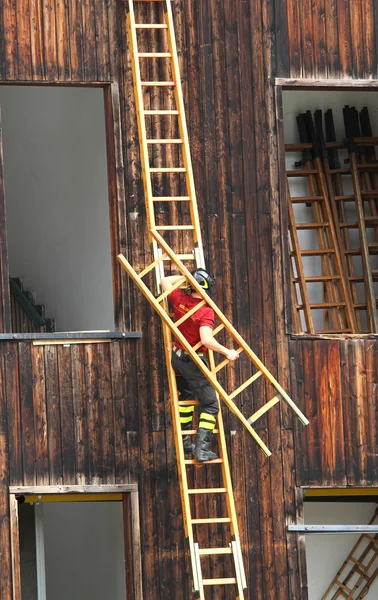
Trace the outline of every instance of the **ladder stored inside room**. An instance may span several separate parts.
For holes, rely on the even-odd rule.
[[[328,589],[322,597],[322,600],[335,600],[339,599],[356,600],[361,600],[366,597],[371,585],[378,575],[378,534],[373,536],[365,533],[360,537],[334,578]],[[373,525],[377,523],[378,515],[378,510],[377,508],[369,524]]]
[[[271,453],[252,427],[254,422],[282,399],[293,409],[304,424],[309,424],[306,418],[214,303],[204,293],[190,273],[195,267],[205,267],[182,92],[172,13],[170,0],[128,0],[127,15],[137,113],[141,159],[149,238],[152,247],[153,261],[138,274],[121,254],[117,258],[162,319],[168,377],[185,533],[189,551],[194,592],[197,598],[205,600],[205,589],[223,586],[235,586],[235,598],[243,599],[246,583],[221,411],[219,413],[215,433],[218,439],[219,459],[204,463],[211,469],[219,469],[220,487],[192,487],[188,482],[196,479],[190,471],[197,462],[184,456],[182,435],[193,434],[197,431],[181,431],[179,405],[194,405],[196,401],[179,401],[175,375],[171,365],[173,335],[177,338],[214,387],[218,395],[243,424],[267,456]],[[214,335],[225,331],[237,343],[239,354],[244,353],[250,362],[250,377],[230,394],[217,379],[217,373],[226,367],[229,361],[225,360],[216,365],[213,354],[209,351],[210,370],[179,331],[177,326],[202,306],[206,302],[213,308],[220,323],[214,330]],[[247,419],[234,404],[234,398],[261,377],[274,389],[273,398]],[[188,280],[204,300],[178,322],[174,323],[169,313],[167,295]],[[223,545],[219,547],[199,547],[194,533],[197,526],[217,524],[222,528]],[[156,299],[152,290],[151,273],[155,271],[157,283],[165,274],[165,265],[169,272],[172,266],[182,275],[182,279],[166,292],[161,293]],[[217,497],[217,507],[224,506],[225,515],[196,514],[193,518],[193,499],[206,496]],[[222,577],[208,575],[209,559],[223,556],[225,560]],[[148,52],[140,51],[140,36]],[[208,503],[200,502],[200,508],[208,507]],[[227,554],[232,561],[226,565]],[[163,177],[169,178],[165,184]]]

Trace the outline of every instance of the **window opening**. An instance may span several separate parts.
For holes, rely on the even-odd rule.
[[[16,333],[114,330],[108,189],[103,88],[31,86],[0,86],[0,103],[2,110],[5,194],[11,298],[12,332]]]
[[[377,155],[378,137],[378,112],[374,93],[342,91],[295,91],[283,91],[284,123],[288,209],[290,268],[293,318],[293,328],[296,333],[334,334],[378,333],[378,164]]]

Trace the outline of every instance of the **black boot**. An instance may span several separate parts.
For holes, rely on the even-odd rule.
[[[202,462],[217,459],[218,455],[210,450],[210,445],[213,433],[211,430],[199,428],[197,433],[196,444],[196,459],[198,462]]]
[[[183,436],[183,441],[184,453],[187,454],[194,454],[195,448],[195,444],[193,443],[191,443],[191,436],[189,435],[185,435],[187,436]]]

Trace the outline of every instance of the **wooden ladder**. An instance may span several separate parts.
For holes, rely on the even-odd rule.
[[[286,171],[287,183],[289,226],[291,249],[292,286],[295,291],[294,319],[297,331],[303,331],[305,325],[307,333],[350,333],[356,330],[352,299],[347,281],[345,260],[341,253],[337,230],[336,230],[320,153],[320,147],[316,138],[311,116],[307,115],[299,115],[297,120],[301,143],[286,145],[286,152],[306,151],[303,161],[297,164],[295,170],[290,169]],[[308,258],[319,259],[321,269],[317,275],[309,274],[304,263]],[[293,180],[306,181],[306,193],[299,196],[293,193]],[[315,233],[314,247],[306,247],[306,240],[300,239],[303,231]],[[320,301],[309,291],[309,285],[320,284],[322,288],[322,297]],[[313,311],[323,310],[324,316],[316,322],[313,317]],[[308,207],[308,211],[302,210],[299,223],[296,210],[297,206]]]
[[[251,425],[282,399],[291,407],[305,425],[309,422],[214,303],[202,290],[190,272],[194,267],[205,267],[184,107],[171,6],[171,0],[128,0],[127,15],[137,113],[140,149],[149,238],[152,248],[153,260],[138,274],[121,253],[117,259],[162,319],[165,351],[183,515],[185,534],[190,560],[194,594],[201,600],[205,600],[205,588],[221,586],[235,586],[235,598],[243,600],[246,583],[222,415],[219,410],[215,433],[218,441],[219,459],[205,462],[209,469],[220,469],[221,487],[191,487],[188,482],[196,479],[190,471],[199,463],[185,457],[182,441],[182,435],[194,435],[196,431],[181,430],[179,405],[195,405],[196,401],[179,401],[175,373],[171,366],[173,340],[172,335],[176,337],[216,390],[217,394],[240,420],[267,457],[272,454]],[[190,318],[205,302],[212,307],[220,323],[214,330],[214,335],[226,330],[239,346],[239,353],[244,352],[251,362],[254,371],[250,378],[230,394],[219,382],[216,375],[230,362],[225,359],[216,365],[213,353],[209,351],[209,369],[197,354],[200,343],[192,349],[177,327],[186,319]],[[274,388],[274,397],[247,419],[233,402],[234,398],[262,375]],[[172,320],[168,304],[168,295],[187,280],[201,296],[202,301],[175,324]],[[222,537],[229,541],[221,547],[200,548],[194,533],[196,526],[217,524],[224,529]],[[199,515],[193,516],[193,499],[206,496],[216,497],[218,507],[224,502],[227,514],[219,516]],[[227,577],[211,577],[203,573],[209,557],[231,556],[231,574]],[[156,299],[149,275],[154,272],[158,283],[165,274],[165,266],[175,268],[183,277],[166,292],[159,291]],[[167,187],[175,193],[168,196],[156,194],[155,176],[168,176],[172,178]],[[149,39],[154,52],[140,52],[138,38],[140,32]],[[145,105],[151,99],[145,90],[160,89],[157,100],[161,103],[152,108]],[[154,2],[148,8],[151,22],[145,23],[139,15],[139,11],[145,14],[145,2]],[[156,206],[168,202],[170,209],[157,214]],[[149,79],[147,61],[152,63],[153,78]],[[176,123],[162,124],[165,119],[176,119]],[[157,158],[160,165],[155,167],[150,164]],[[159,61],[165,61],[165,67],[159,67]],[[164,79],[156,78],[162,72]]]
[[[342,598],[349,600],[361,600],[366,597],[371,585],[378,575],[378,535],[362,534],[358,540],[322,598],[322,600],[335,600]],[[370,525],[376,524],[378,517],[378,510],[377,508],[369,524]]]

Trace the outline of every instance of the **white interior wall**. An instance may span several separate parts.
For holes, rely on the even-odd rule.
[[[322,534],[309,534],[305,536],[307,569],[309,592],[309,600],[320,600],[360,536],[356,534],[334,534],[330,535]],[[372,517],[376,507],[376,503],[354,502],[304,502],[304,524],[368,524]],[[365,598],[371,600],[378,598],[378,580],[375,580]]]
[[[345,134],[342,109],[346,105],[355,106],[358,111],[367,105],[374,136],[378,136],[378,92],[356,91],[283,91],[283,107],[285,143],[299,143],[296,119],[298,114],[311,110],[312,114],[319,109],[323,111],[323,116],[327,109],[332,109],[335,126],[337,140],[345,139]],[[321,275],[321,261],[319,257],[304,257],[304,264],[306,275]],[[298,232],[300,243],[303,248],[312,249],[317,248],[316,233],[305,230]],[[308,194],[305,178],[290,179],[290,188],[292,196],[303,196]],[[312,220],[312,209],[301,204],[294,207],[296,221],[304,223]],[[310,300],[316,303],[322,301],[322,284],[308,284]],[[294,169],[295,162],[301,160],[301,153],[286,153],[286,169]],[[315,328],[322,329],[322,311],[313,311]],[[344,177],[345,193],[352,193],[352,185],[350,177]],[[356,257],[354,263],[356,274],[362,273],[362,266],[360,258]],[[358,231],[351,231],[352,244],[359,246]],[[363,284],[357,284],[357,291],[360,295],[359,301],[363,301]],[[346,151],[338,151],[341,165],[347,155]],[[355,214],[353,206],[349,205],[349,215]],[[368,231],[368,235],[373,233],[372,229]],[[347,220],[355,220],[350,216]]]
[[[106,154],[103,90],[91,88],[18,86],[0,86],[0,103],[2,112],[5,182],[10,270],[11,276],[23,278],[26,289],[37,293],[37,302],[46,305],[46,315],[56,319],[57,331],[104,329],[114,330]]]
[[[43,507],[47,599],[60,600],[125,600],[126,596],[122,502],[66,502],[64,503],[46,503]]]

